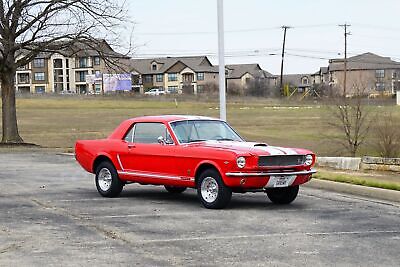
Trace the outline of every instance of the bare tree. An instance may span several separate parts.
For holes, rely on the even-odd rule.
[[[370,128],[370,113],[367,106],[362,102],[365,95],[366,88],[360,84],[355,84],[353,87],[353,92],[352,97],[345,97],[341,95],[337,95],[333,97],[334,101],[333,107],[330,113],[333,119],[328,119],[328,124],[340,131],[341,134],[337,141],[345,148],[350,155],[354,157],[360,148],[364,143]]]
[[[376,146],[381,156],[387,158],[394,158],[400,155],[400,129],[399,125],[396,120],[391,113],[381,116],[380,120],[377,122],[376,131],[376,135],[377,139]]]
[[[53,52],[69,48],[78,41],[93,46],[94,37],[105,39],[118,36],[117,30],[123,22],[127,22],[125,6],[125,1],[118,0],[4,0],[0,4],[0,76],[2,100],[2,143],[22,143],[23,141],[18,132],[15,95],[15,77],[17,69],[28,64],[41,52]]]

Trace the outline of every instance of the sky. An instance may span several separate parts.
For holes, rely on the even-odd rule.
[[[332,1],[318,0],[224,0],[225,56],[225,64],[246,63],[259,63],[262,68],[274,74],[280,74],[281,54],[283,34],[282,25],[292,26],[287,30],[285,64],[284,65],[285,73],[313,73],[323,66],[327,66],[329,58],[339,58],[344,56],[344,29],[337,25],[346,23],[350,24],[348,40],[348,56],[369,52],[389,57],[400,62],[400,25],[399,18],[400,0],[338,0]],[[135,24],[133,32],[134,50],[133,57],[141,58],[148,57],[207,55],[213,64],[218,63],[217,0],[128,0],[129,15]]]

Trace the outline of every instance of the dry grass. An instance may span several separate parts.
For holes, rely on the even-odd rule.
[[[32,98],[21,98],[17,100],[18,115],[20,134],[26,142],[35,143],[45,147],[71,149],[77,139],[83,139],[104,138],[124,119],[137,116],[163,114],[192,114],[219,117],[218,104],[215,99],[205,102],[199,101],[195,98],[184,101],[179,100],[176,108],[174,98],[150,98],[137,100],[131,97],[65,97],[57,97],[45,98],[36,97]],[[228,121],[245,139],[266,142],[270,144],[277,145],[308,148],[320,155],[331,155],[345,153],[332,140],[341,135],[337,130],[328,128],[326,121],[330,119],[329,110],[325,105],[309,103],[289,103],[278,101],[246,98],[233,101],[228,104]],[[374,110],[380,112],[391,112],[394,117],[400,118],[400,108],[391,105],[387,106],[373,106]],[[372,146],[366,146],[360,153],[365,154],[376,155],[377,153]]]
[[[383,176],[372,176],[366,175],[362,173],[356,173],[348,172],[344,173],[339,173],[336,171],[322,170],[318,170],[317,174],[313,175],[313,178],[323,180],[353,184],[379,188],[394,190],[400,191],[400,179],[395,175],[387,176],[389,175]]]

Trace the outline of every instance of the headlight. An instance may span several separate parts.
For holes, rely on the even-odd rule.
[[[310,166],[312,164],[313,160],[313,156],[309,154],[310,155],[306,155],[305,157],[305,161],[304,164],[308,166]]]
[[[237,161],[237,166],[240,168],[244,168],[246,164],[246,159],[243,157],[238,157],[236,163]]]

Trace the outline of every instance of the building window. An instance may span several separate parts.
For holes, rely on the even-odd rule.
[[[168,81],[177,81],[177,73],[168,73]]]
[[[100,94],[101,92],[101,85],[99,84],[95,84],[95,92],[96,94]]]
[[[163,74],[157,74],[156,77],[156,82],[163,82]]]
[[[44,58],[35,58],[33,61],[33,66],[36,68],[44,68],[45,64],[45,62]]]
[[[35,92],[38,93],[45,93],[45,87],[43,86],[35,86]]]
[[[153,76],[151,75],[144,75],[143,77],[144,83],[152,83],[153,80]]]
[[[79,68],[84,68],[88,67],[88,59],[86,57],[82,57],[80,58],[79,59]]]
[[[302,84],[304,85],[308,85],[309,84],[309,80],[308,77],[303,77],[301,81]]]
[[[157,70],[157,64],[152,64],[152,69],[153,71]]]
[[[54,68],[62,68],[62,59],[55,59],[54,58],[53,63]]]
[[[100,65],[100,57],[99,56],[95,56],[94,59],[94,65]]]
[[[376,70],[376,74],[375,77],[378,78],[384,78],[385,76],[385,70]]]
[[[37,81],[44,81],[45,79],[45,73],[43,72],[38,72],[34,73],[34,80]]]
[[[25,73],[22,73],[18,74],[18,83],[20,84],[24,84],[29,83],[29,74]]]
[[[78,72],[79,77],[78,78],[78,82],[85,82],[86,80],[87,71],[82,71]]]
[[[204,91],[204,86],[202,85],[198,85],[197,88],[197,93],[203,93]]]
[[[204,73],[203,72],[199,72],[198,74],[197,72],[197,80],[199,81],[203,81],[204,79]]]
[[[377,82],[376,85],[376,90],[379,91],[384,91],[385,89],[385,83],[381,82]]]

